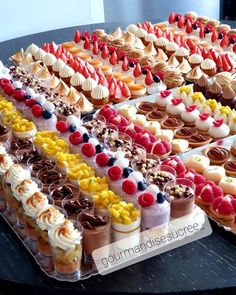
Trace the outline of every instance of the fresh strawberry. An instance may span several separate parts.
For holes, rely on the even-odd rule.
[[[196,174],[194,178],[194,183],[197,185],[203,183],[205,183],[205,177],[199,174]]]
[[[223,38],[220,43],[220,46],[223,48],[227,48],[230,44],[230,40],[228,36],[227,37],[227,33]]]
[[[225,54],[225,58],[231,68],[235,68],[235,63],[232,59],[230,55],[227,53]]]
[[[236,53],[236,44],[234,44],[233,49],[234,53]]]
[[[231,69],[231,67],[228,62],[226,58],[225,59],[225,55],[222,55],[221,58],[222,58],[223,70],[226,71],[230,71]]]
[[[80,144],[82,141],[82,137],[80,132],[78,131],[73,132],[69,137],[69,140],[71,144],[76,145]]]
[[[145,78],[145,84],[149,86],[150,85],[152,85],[154,81],[153,78],[151,71],[148,71],[148,72]]]
[[[86,79],[91,76],[90,75],[90,74],[86,66],[83,68],[82,76],[83,75]]]
[[[171,91],[170,90],[166,90],[164,91],[160,91],[160,96],[163,98],[168,97],[171,93]]]
[[[144,193],[140,195],[138,199],[138,201],[139,205],[140,205],[145,208],[145,207],[149,207],[153,205],[155,203],[155,199],[153,195],[150,193]]]
[[[129,67],[129,63],[127,57],[125,57],[122,63],[122,71],[128,71]]]
[[[219,34],[217,30],[218,29],[212,28],[211,42],[214,43],[218,40],[218,34]]]
[[[220,55],[219,55],[216,62],[216,65],[218,69],[221,69],[223,66],[222,56]]]
[[[183,99],[174,98],[176,99],[172,99],[171,101],[173,105],[178,105],[182,103],[183,101]]]
[[[93,53],[94,55],[98,55],[99,53],[98,43],[96,40],[93,45]]]
[[[116,65],[118,63],[118,59],[116,51],[113,51],[113,52],[110,58],[109,59],[110,64],[112,65]]]
[[[177,25],[179,29],[182,29],[183,28],[185,24],[185,20],[183,16],[180,16],[179,21],[178,19],[178,24]]]
[[[136,78],[141,76],[142,72],[141,67],[139,63],[138,62],[135,66],[133,73],[134,77]]]
[[[218,119],[220,120],[215,120],[213,123],[213,124],[215,127],[219,127],[224,123],[224,119]]]
[[[74,37],[74,41],[75,43],[79,43],[81,39],[80,31],[78,31],[80,30],[76,31]]]
[[[131,97],[131,93],[127,85],[127,84],[124,83],[121,89],[122,93],[125,98],[127,98]]]
[[[201,113],[199,116],[199,118],[203,121],[205,121],[209,118],[210,114],[208,113]]]
[[[186,30],[186,33],[189,34],[192,32],[192,25],[190,21],[190,20],[187,19],[186,22],[185,26]]]
[[[118,180],[122,177],[123,171],[119,166],[113,166],[109,168],[107,173],[109,178],[113,181],[117,181]]]
[[[168,18],[168,22],[171,24],[175,23],[175,16],[176,16],[174,12],[171,12],[170,16]]]
[[[108,164],[108,162],[110,158],[107,153],[102,152],[102,153],[97,154],[96,158],[96,162],[98,166],[103,167],[107,166]]]
[[[137,190],[137,184],[133,181],[129,179],[127,179],[123,181],[122,186],[123,191],[128,194],[131,195],[135,194]]]
[[[192,39],[187,39],[186,42],[190,50],[194,50],[192,49],[196,48],[196,46],[194,42],[193,43]]]
[[[191,106],[186,107],[186,111],[188,112],[192,112],[197,109],[195,108],[198,106],[194,105],[189,105]]]

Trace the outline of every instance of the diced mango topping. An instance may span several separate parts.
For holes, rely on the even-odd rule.
[[[110,208],[109,209],[113,222],[125,224],[130,224],[136,221],[140,218],[140,209],[136,208],[133,203],[127,203],[124,201],[120,201],[120,202],[116,204],[112,204]]]
[[[93,195],[93,200],[95,208],[106,209],[108,208],[111,203],[117,203],[121,201],[121,200],[120,196],[116,195],[113,191],[109,190],[104,190],[106,191],[103,191],[99,194],[97,194]]]

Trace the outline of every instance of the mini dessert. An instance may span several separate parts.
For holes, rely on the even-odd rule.
[[[188,138],[189,144],[192,148],[194,148],[202,146],[209,144],[212,140],[212,138],[210,136],[204,135],[198,133],[194,133],[196,134],[193,134]]]
[[[231,147],[230,151],[233,156],[236,156],[236,140],[234,140]]]
[[[162,165],[166,166],[170,166],[172,168],[176,171],[176,175],[181,175],[179,174],[185,173],[186,170],[184,164],[178,156],[171,156],[169,157],[162,162]]]
[[[126,104],[121,106],[119,109],[119,113],[123,116],[128,119],[132,117],[138,113],[136,112],[141,113],[143,113],[145,108],[145,103],[147,102],[143,102],[143,108],[140,103],[140,110],[137,106],[137,109],[135,106],[131,105],[126,105]],[[149,102],[148,103],[149,105]]]
[[[230,130],[229,126],[225,124],[223,119],[221,119],[213,122],[213,125],[209,128],[208,132],[210,136],[214,139],[219,139],[224,138],[228,136],[230,132]]]
[[[175,177],[176,174],[174,169],[168,166],[161,166],[160,170],[157,170],[160,168],[154,169],[150,173],[149,171],[146,177],[147,181],[151,184],[153,184],[157,185],[160,190],[162,191],[167,183],[170,182],[174,181]]]
[[[198,132],[204,135],[207,135],[208,133],[209,128],[213,125],[214,120],[210,115],[209,113],[203,113],[201,114],[200,114],[198,119],[195,122],[195,127],[196,127]]]
[[[226,173],[225,172],[225,168],[221,166],[209,166],[208,168],[204,170],[203,176],[209,181],[212,181],[217,184],[221,181],[221,179],[225,177]]]
[[[144,126],[145,130],[149,131],[151,134],[155,135],[157,131],[161,129],[160,123],[156,121],[149,121],[145,123]]]
[[[184,112],[185,108],[185,106],[182,99],[172,99],[170,104],[167,105],[166,109],[169,115],[175,118],[180,118],[182,112]]]
[[[193,106],[189,106],[185,108],[185,111],[181,112],[181,118],[185,123],[186,126],[195,126],[195,122],[198,118],[200,113],[197,109],[196,105],[191,105]]]
[[[200,79],[204,73],[200,67],[198,66],[195,67],[187,74],[185,78],[187,78],[185,79],[191,83],[194,83]]]
[[[146,175],[148,171],[153,170],[156,166],[160,164],[160,159],[156,156],[151,154],[147,154],[145,158],[144,159],[136,160],[132,161],[131,165],[134,170],[136,171],[136,170],[140,171],[143,175]]]
[[[205,94],[204,92],[206,98],[209,99],[214,99],[219,102],[222,97],[222,88],[218,82],[214,81],[205,92]]]
[[[59,73],[63,67],[64,68],[66,65],[64,61],[62,61],[59,57],[54,64],[52,66],[52,70],[55,75],[55,76],[59,77]]]
[[[234,109],[236,106],[236,94],[232,88],[230,87],[228,87],[224,89],[223,94],[220,99],[219,101],[222,105],[223,106],[228,106],[232,109]]]
[[[106,87],[101,85],[97,85],[96,87],[92,89],[91,94],[91,96],[92,102],[95,107],[99,107],[105,105],[109,100],[109,91]]]
[[[165,52],[169,58],[170,57],[176,52],[176,51],[179,47],[177,43],[173,42],[169,42],[165,47]]]
[[[121,200],[120,196],[116,195],[113,191],[110,190],[106,190],[97,195],[93,195],[93,201],[96,213],[102,215],[109,215],[109,213],[108,208],[109,208],[111,204],[119,203]]]
[[[201,92],[207,97],[205,94],[208,89],[208,87],[209,83],[206,75],[204,75],[206,74],[202,75],[200,79],[195,82],[197,83],[194,83],[193,87],[193,91],[196,92]]]
[[[172,153],[175,154],[182,153],[188,150],[189,145],[189,141],[185,139],[173,139],[171,143],[172,149]]]
[[[82,83],[82,88],[83,94],[84,94],[86,98],[91,99],[91,91],[97,86],[97,82],[95,80],[90,77],[89,77],[83,82]]]
[[[170,218],[170,205],[164,193],[160,192],[156,195],[154,195],[148,192],[145,192],[139,196],[138,201],[139,204],[142,208],[142,230],[148,230],[148,229],[168,223]]]
[[[166,85],[168,89],[169,89],[182,86],[185,82],[185,81],[182,75],[179,70],[171,68],[165,70],[163,76],[164,74],[164,82]],[[186,74],[189,75],[189,74],[190,73]]]
[[[214,146],[216,147],[211,147],[206,149],[205,152],[205,154],[209,159],[211,163],[211,164],[216,165],[220,165],[226,162],[230,157],[230,151],[227,149],[223,147],[219,146]]]
[[[214,99],[209,99],[205,102],[204,103],[200,108],[200,111],[205,113],[209,113],[209,114],[214,116],[215,114],[218,110],[219,105],[218,104],[216,100]]]
[[[185,179],[177,178],[176,181],[171,182],[166,185],[165,187],[165,191],[167,194],[171,202],[171,217],[174,218],[178,218],[192,213],[194,208],[194,195],[195,187],[192,181]]]
[[[171,91],[167,90],[163,91],[161,91],[159,95],[158,93],[156,97],[156,102],[158,109],[162,110],[166,110],[167,104],[168,106],[171,102],[173,98]]]
[[[236,203],[236,201],[234,197],[232,195],[228,194],[229,195],[222,196],[215,199],[212,203],[210,209],[213,216],[214,217],[217,219],[218,219],[225,224],[230,225],[232,225],[233,221],[234,221],[236,209],[235,211]]]
[[[189,56],[189,52],[186,48],[182,47],[181,47],[176,50],[175,55],[177,59],[180,63],[186,58]]]
[[[59,207],[62,207],[62,202],[64,198],[69,197],[79,199],[79,187],[77,187],[69,183],[66,183],[58,186],[57,184],[52,183],[53,191],[50,187],[50,195],[53,199],[54,200],[54,204]]]
[[[168,115],[163,111],[157,110],[153,110],[155,111],[152,111],[148,113],[147,114],[146,116],[147,120],[160,122],[168,118]]]
[[[214,116],[215,121],[216,120],[223,119],[226,124],[228,125],[229,121],[229,117],[231,116],[232,112],[229,106],[221,106],[223,107],[219,107],[218,112],[217,110]]]
[[[3,125],[1,123],[0,125],[0,142],[5,142],[9,139],[11,138],[11,130]]]
[[[205,98],[201,92],[196,92],[192,94],[191,97],[193,104],[197,106],[198,110],[205,101]]]
[[[114,241],[117,241],[123,239],[132,235],[135,235],[133,240],[139,240],[139,235],[136,234],[140,232],[141,220],[141,211],[137,206],[132,203],[123,201],[121,201],[117,204],[112,204],[109,210],[112,220],[112,232]]]
[[[229,176],[224,177],[219,183],[220,188],[221,187],[225,194],[227,194],[236,195],[236,178]]]
[[[204,183],[198,184],[195,191],[196,199],[197,204],[206,206],[210,206],[216,198],[221,197],[223,197],[223,192],[221,188],[213,182],[211,181],[207,181]]]
[[[193,54],[191,55],[190,55],[188,59],[189,63],[192,68],[199,66],[200,66],[201,62],[202,64],[203,58],[201,55],[197,54]],[[196,91],[201,91],[199,90],[193,90]]]
[[[203,72],[207,75],[211,77],[215,75],[217,71],[216,65],[214,61],[208,58],[204,60],[203,60],[201,64],[201,68]]]
[[[134,116],[130,118],[130,122],[137,125],[142,126],[146,123],[146,119],[145,115],[139,114],[138,114],[134,115]]]
[[[134,98],[138,98],[144,96],[146,93],[146,87],[144,85],[140,84],[132,84],[134,85],[130,85],[128,86],[131,93],[131,97]]]
[[[182,128],[184,126],[184,122],[180,119],[174,118],[168,118],[164,120],[161,123],[162,128],[165,129],[176,130]]]
[[[178,174],[178,177],[181,178],[186,178],[190,180],[195,184],[197,185],[202,184],[206,183],[205,182],[205,178],[194,170],[195,169],[188,169],[183,172]]]
[[[174,132],[172,130],[164,129],[160,129],[162,130],[157,130],[155,135],[161,140],[164,140],[168,142],[169,143],[173,140],[174,136]]]
[[[152,102],[147,102],[149,101],[145,102],[146,101],[138,103],[137,102],[136,106],[138,113],[146,115],[147,114],[153,111],[155,111],[156,107],[156,104]],[[120,110],[119,111],[120,113]]]
[[[197,172],[201,174],[203,174],[204,170],[208,168],[210,165],[210,161],[208,157],[201,155],[194,154],[186,160],[185,165],[187,169],[193,169]]]
[[[63,224],[58,225],[49,230],[49,239],[53,256],[53,262],[55,270],[59,273],[64,274],[72,274],[80,270],[82,255],[82,247],[81,243],[82,238],[82,234],[75,222],[74,225],[70,220],[66,220]]]
[[[145,155],[145,151],[143,147],[137,144],[133,145],[128,147],[127,146],[123,148],[122,146],[121,148],[119,149],[123,151],[121,152],[124,152],[125,156],[125,158],[128,158],[130,160],[138,160],[144,157]]]
[[[225,170],[227,176],[231,176],[234,177],[236,176],[236,161],[234,160],[230,160],[232,161],[227,161],[223,166]]]
[[[92,256],[93,251],[96,249],[109,244],[110,242],[110,236],[111,226],[110,217],[108,216],[103,216],[96,214],[90,214],[85,211],[83,211],[79,214],[78,219],[79,223],[82,225],[83,229],[83,251],[85,252],[87,260],[91,262]]]
[[[229,121],[229,125],[231,133],[234,134],[236,133],[236,114],[235,116],[231,116],[230,120]]]
[[[67,195],[62,201],[62,206],[67,213],[69,218],[72,219],[77,220],[78,214],[83,211],[86,210],[91,214],[95,213],[94,212],[93,202],[86,197],[80,197],[79,199],[77,195],[77,197],[72,195]]]
[[[43,167],[37,174],[37,178],[41,181],[43,186],[42,191],[45,193],[49,193],[49,188],[50,186],[52,190],[52,185],[50,184],[54,183],[55,186],[62,183],[66,182],[66,177],[65,173],[60,172],[56,170],[49,170],[45,167]]]
[[[184,59],[177,68],[183,75],[185,75],[191,71],[191,67],[186,59]]]
[[[230,72],[221,72],[215,75],[215,81],[220,84],[222,88],[224,88],[231,84],[232,80],[232,76]]]
[[[193,135],[195,134],[195,132],[194,128],[188,127],[183,127],[181,128],[176,130],[175,135],[174,134],[175,138],[188,139]]]

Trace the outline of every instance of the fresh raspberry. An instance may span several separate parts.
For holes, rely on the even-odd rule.
[[[8,95],[12,95],[14,92],[14,86],[13,88],[12,84],[7,84],[6,87],[5,85],[3,89],[5,94]]]
[[[154,196],[150,193],[144,193],[140,195],[138,199],[138,203],[143,207],[148,207],[152,206],[155,202],[155,200]]]
[[[216,184],[213,188],[214,196],[215,198],[219,197],[223,197],[224,194],[222,189],[220,189],[222,188],[217,185]]]
[[[205,188],[204,187],[200,195],[200,196],[203,201],[204,202],[210,204],[213,202],[214,198],[214,194],[212,188],[208,187]]]
[[[15,100],[19,101],[23,101],[25,98],[25,93],[22,89],[18,89],[14,91],[13,96]]]
[[[71,144],[76,145],[80,144],[82,141],[82,137],[80,132],[78,131],[76,131],[69,136],[69,140]]]
[[[24,102],[26,106],[31,107],[36,104],[37,104],[37,101],[35,99],[31,98],[30,99],[26,99]]]
[[[146,149],[147,153],[151,153],[151,152],[153,148],[153,143],[150,142],[147,146]]]
[[[156,136],[155,136],[151,134],[149,134],[150,142],[152,143],[156,142],[157,139]]]
[[[164,146],[166,150],[166,153],[170,152],[172,147],[171,148],[171,144],[165,140],[162,140],[161,142]]]
[[[99,153],[96,157],[96,163],[99,165],[97,166],[104,167],[108,165],[108,162],[110,158],[108,155],[109,154],[103,153]]]
[[[129,135],[132,139],[133,140],[134,140],[137,134],[137,132],[132,128],[126,128],[128,129],[124,128],[127,129],[123,132]]]
[[[224,198],[220,204],[219,203],[218,210],[219,214],[226,216],[229,215],[234,214],[234,209],[232,204],[230,204],[232,203],[226,200]]]
[[[202,190],[205,185],[205,183],[200,183],[200,184],[196,186],[195,191],[195,195],[198,196],[200,195]],[[186,177],[191,180],[193,179]]]
[[[235,214],[236,212],[236,199],[234,197],[231,202],[232,205],[234,209]]]
[[[134,126],[134,130],[138,133],[142,133],[142,134],[146,132],[141,126],[135,125]]]
[[[127,119],[122,116],[121,117],[121,121],[120,122],[121,126],[127,126],[129,123]]]
[[[141,145],[142,143],[141,144],[142,140],[142,134],[140,133],[136,133],[134,140],[134,142]]]
[[[36,105],[33,105],[31,109],[32,113],[35,117],[41,117],[43,112],[43,108],[38,104],[34,104]]]
[[[128,194],[132,195],[136,193],[137,189],[137,184],[133,181],[129,179],[127,179],[123,181],[122,186],[123,191]]]
[[[205,177],[199,174],[196,174],[194,178],[194,183],[197,185],[203,183],[205,183]]]
[[[87,157],[91,158],[92,157],[96,154],[96,150],[94,145],[90,143],[84,143],[81,149],[82,154],[86,156]]]
[[[2,89],[7,85],[11,85],[11,81],[5,78],[1,78],[0,81],[0,88],[2,88]]]
[[[66,133],[69,129],[69,127],[67,123],[63,121],[58,121],[56,124],[56,128],[59,132],[64,133]]]
[[[149,137],[150,136],[142,135],[141,136],[141,137],[139,141],[139,144],[145,148],[147,147],[150,142]]]
[[[158,143],[154,145],[153,154],[159,155],[163,155],[167,153],[165,146],[161,143],[163,142],[158,142]]]
[[[215,210],[216,210],[222,201],[223,199],[223,197],[217,197],[219,198],[215,198],[212,204],[212,209]]]
[[[109,168],[107,173],[108,173],[109,178],[113,181],[117,181],[118,180],[122,177],[123,171],[119,166],[114,166],[110,168]]]

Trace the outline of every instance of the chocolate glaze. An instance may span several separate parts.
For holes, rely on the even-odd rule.
[[[85,212],[82,212],[79,217],[79,221],[84,228],[86,229],[93,230],[97,228],[95,227],[102,226],[103,226],[107,224],[106,218],[97,214],[92,215]]]
[[[207,152],[207,156],[208,156],[210,160],[218,161],[220,160],[224,160],[228,159],[230,155],[230,151],[222,147],[214,147],[210,148]]]
[[[75,214],[79,214],[82,210],[89,209],[93,207],[93,203],[87,198],[83,198],[79,199],[76,199],[78,200],[72,199],[73,200],[68,200],[64,206],[64,208],[68,213]]]

